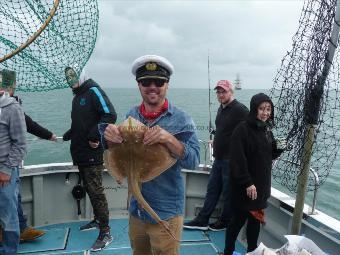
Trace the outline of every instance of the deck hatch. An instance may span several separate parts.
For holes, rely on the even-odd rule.
[[[57,251],[64,250],[66,247],[67,240],[69,233],[70,229],[68,228],[61,228],[57,229],[50,229],[46,230],[46,235],[45,233],[44,238],[37,239],[33,242],[28,242],[20,244],[18,252],[18,254],[28,254],[36,252],[42,252]]]

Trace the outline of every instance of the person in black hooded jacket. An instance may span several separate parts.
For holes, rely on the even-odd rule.
[[[233,132],[231,140],[231,149],[230,161],[232,192],[232,199],[233,215],[229,226],[226,231],[226,239],[224,255],[229,255],[233,254],[237,237],[243,225],[247,222],[247,227],[246,234],[248,247],[246,252],[251,252],[257,248],[257,244],[260,228],[260,224],[264,222],[264,210],[267,206],[267,200],[270,196],[271,186],[271,179],[272,161],[282,153],[282,148],[278,149],[271,130],[274,124],[274,107],[270,98],[262,92],[252,97],[250,105],[250,111],[247,119],[239,124]]]
[[[80,227],[80,230],[87,230],[95,228],[99,228],[100,232],[98,238],[92,246],[90,251],[98,251],[103,249],[112,241],[112,237],[110,233],[108,205],[102,184],[103,158],[103,148],[101,144],[98,128],[98,123],[115,123],[117,117],[113,106],[104,91],[100,88],[98,84],[91,79],[86,79],[84,72],[79,76],[73,68],[68,67],[64,70],[67,82],[72,89],[74,94],[72,103],[71,120],[72,120],[71,127],[63,136],[63,141],[71,140],[70,150],[74,165],[78,166],[79,172],[85,189],[90,199],[94,213],[94,220]]]

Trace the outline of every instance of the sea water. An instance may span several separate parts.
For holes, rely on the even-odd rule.
[[[32,119],[50,130],[58,136],[62,136],[70,127],[71,122],[70,115],[72,99],[73,95],[70,89],[38,93],[17,93],[23,99],[23,107],[25,111]],[[207,89],[178,89],[169,87],[168,97],[171,102],[188,113],[192,117],[196,124],[198,137],[202,140],[209,141],[209,98]],[[37,139],[33,135],[28,135],[28,151],[25,161],[25,165],[60,162],[72,162],[69,151],[70,142],[53,142]],[[339,154],[326,181],[318,191],[316,208],[340,220],[340,201],[334,195],[340,192],[340,156]],[[126,112],[133,106],[141,104],[141,98],[138,89],[129,89],[105,88],[105,90],[115,108],[118,116],[117,123],[120,123],[125,117]],[[261,92],[268,93],[268,90],[258,90],[245,89],[235,91],[235,97],[249,108],[250,98],[255,94]],[[211,117],[213,125],[219,104],[216,99],[214,92],[211,92]],[[311,204],[313,192],[309,192],[307,196],[306,203]],[[285,192],[288,191],[273,181],[273,186]],[[201,162],[204,162],[204,150],[202,145],[201,150]]]

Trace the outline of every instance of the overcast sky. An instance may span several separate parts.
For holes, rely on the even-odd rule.
[[[147,54],[156,54],[166,57],[176,68],[170,82],[170,87],[183,88],[208,88],[208,70],[207,65],[208,51],[210,58],[210,75],[212,87],[219,79],[227,79],[234,81],[239,72],[243,88],[271,88],[277,70],[280,66],[280,61],[287,51],[291,49],[292,38],[297,29],[303,2],[302,0],[295,0],[277,1],[273,0],[261,1],[227,1],[214,1],[208,0],[184,1],[132,1],[98,0],[100,13],[98,37],[95,49],[87,66],[87,72],[104,87],[135,87],[135,80],[131,73],[131,64],[137,57]]]

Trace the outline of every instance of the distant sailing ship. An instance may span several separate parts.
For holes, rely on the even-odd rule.
[[[241,82],[239,74],[237,74],[237,76],[234,82],[235,88],[235,90],[241,90],[242,89]]]

